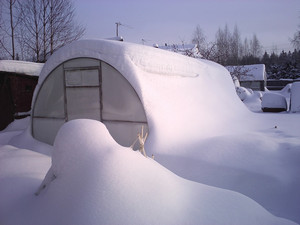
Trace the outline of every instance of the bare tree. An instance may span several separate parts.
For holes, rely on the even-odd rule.
[[[47,41],[48,36],[47,33],[47,26],[49,19],[49,9],[48,11],[49,5],[49,0],[41,0],[42,8],[42,14],[41,12],[42,20],[42,45],[43,53],[42,58],[43,56],[43,61],[47,60],[46,59],[47,54],[47,50],[49,45]]]
[[[255,57],[259,57],[261,55],[262,47],[256,35],[257,34],[253,34],[252,40],[250,42],[250,51],[251,55]]]
[[[66,44],[78,39],[82,37],[85,31],[85,30],[82,26],[75,24],[75,10],[71,1],[69,0],[50,0],[49,8],[50,6],[49,20],[49,24],[48,31],[50,35],[50,54],[53,54],[54,51],[59,48]]]
[[[253,75],[252,75],[247,74],[252,70],[248,68],[243,65],[239,66],[228,66],[226,67],[230,73],[233,80],[236,78],[237,78],[240,82],[241,78],[248,77],[253,77]]]
[[[229,58],[228,63],[233,65],[237,65],[240,56],[241,48],[241,43],[240,32],[237,26],[238,25],[235,25],[234,30],[230,38],[230,47]]]
[[[57,49],[69,43],[82,37],[85,31],[85,29],[79,25],[75,24],[75,10],[71,1],[72,0],[21,0],[22,8],[21,6],[22,18],[22,25],[20,29],[20,35],[21,37],[23,49],[27,54],[31,55],[32,60],[39,62],[45,62],[49,56]]]
[[[298,25],[298,31],[295,32],[293,38],[290,39],[291,43],[294,47],[295,49],[300,50],[300,25]]]
[[[216,46],[215,42],[207,42],[206,36],[205,36],[204,32],[198,24],[193,34],[192,43],[196,45],[196,47],[202,58],[211,60],[215,60],[216,56]]]
[[[19,12],[17,9],[18,1],[16,0],[6,0],[1,2],[1,15],[2,15],[0,23],[1,36],[0,41],[0,45],[3,50],[9,55],[11,59],[16,59],[16,29],[20,22],[20,17]]]
[[[230,44],[231,34],[228,28],[227,24],[226,24],[223,31],[220,27],[218,30],[216,34],[216,39],[217,53],[218,57],[217,62],[223,65],[227,65],[228,59],[229,59],[230,49]]]
[[[197,49],[198,48],[201,53],[203,49],[204,51],[206,47],[206,39],[205,35],[203,31],[199,25],[198,24],[193,34],[192,43],[197,45]]]
[[[5,50],[4,50],[2,46],[4,41],[5,35],[3,33],[3,27],[4,25],[3,18],[2,14],[3,16],[3,6],[1,2],[0,5],[0,59],[5,55],[3,54]]]
[[[241,48],[241,56],[248,56],[250,55],[250,51],[249,44],[247,37],[244,39],[244,40],[243,44]]]
[[[40,1],[36,0],[23,0],[22,5],[22,26],[24,26],[25,30],[24,34],[23,35],[23,40],[28,51],[33,53],[32,54],[32,60],[39,62],[40,62],[40,54],[41,48],[40,37],[42,29],[41,21],[40,18],[42,5],[41,7]]]

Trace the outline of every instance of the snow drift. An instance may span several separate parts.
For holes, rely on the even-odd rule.
[[[14,211],[13,216],[0,212],[0,220],[2,224],[25,224],[200,224],[273,224],[294,224],[286,220],[274,217],[251,199],[233,192],[219,189],[182,179],[152,160],[130,149],[119,146],[111,137],[105,126],[99,122],[91,120],[75,120],[65,124],[61,129],[55,141],[52,159],[52,165],[46,176],[56,177],[52,181],[48,180],[38,196],[33,197],[36,190],[35,184],[23,190],[17,186],[13,191],[21,197],[9,202]],[[24,165],[22,169],[26,174],[30,169]],[[1,201],[0,208],[5,208],[6,201]],[[21,181],[20,186],[27,181]],[[0,185],[2,195],[3,190]]]

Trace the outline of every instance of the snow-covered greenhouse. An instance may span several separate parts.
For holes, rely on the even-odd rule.
[[[84,118],[97,120],[104,123],[116,141],[120,144],[126,146],[130,146],[135,140],[140,129],[143,125],[147,130],[147,121],[144,109],[140,99],[135,90],[124,76],[114,67],[116,65],[110,59],[114,57],[114,53],[110,55],[98,48],[99,55],[94,54],[98,51],[90,51],[89,49],[97,49],[97,46],[104,46],[89,40],[88,42],[79,42],[62,49],[47,62],[44,69],[41,74],[32,113],[32,134],[36,139],[49,144],[53,144],[56,135],[60,127],[66,122],[75,119]]]
[[[173,143],[164,141],[170,137],[178,144],[183,141],[189,143],[197,140],[199,136],[198,131],[200,126],[205,129],[205,135],[214,134],[215,130],[234,115],[233,111],[240,110],[245,108],[237,97],[231,77],[225,68],[213,62],[195,59],[152,47],[110,40],[80,40],[61,48],[51,56],[42,69],[32,102],[32,109],[31,132],[33,137],[38,140],[49,144],[53,144],[58,131],[64,123],[71,120],[84,118],[98,120],[105,124],[112,137],[122,146],[132,146],[142,128],[149,133],[146,145],[153,139],[162,146],[173,148]],[[218,113],[223,113],[219,121]],[[223,95],[217,95],[216,90]],[[184,133],[185,139],[181,138]]]

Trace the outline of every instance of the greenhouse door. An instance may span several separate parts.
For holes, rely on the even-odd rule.
[[[80,118],[92,119],[96,120],[101,121],[100,88],[100,77],[98,68],[82,68],[80,69],[75,69],[65,70],[65,85],[66,115],[67,121]]]

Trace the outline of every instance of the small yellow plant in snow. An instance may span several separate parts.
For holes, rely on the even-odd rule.
[[[143,125],[140,133],[138,133],[137,138],[134,142],[130,147],[133,148],[133,147],[137,141],[138,139],[139,143],[139,151],[146,157],[147,157],[144,147],[144,145],[148,135],[148,133],[147,131],[144,137],[144,127]]]

